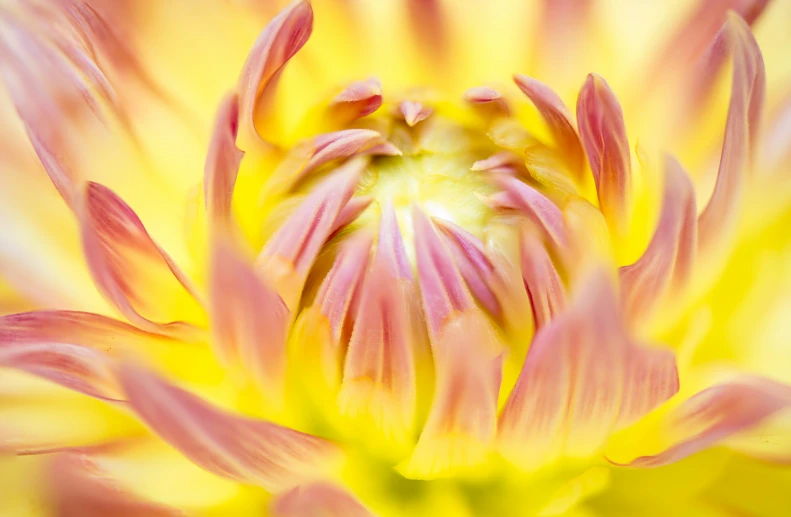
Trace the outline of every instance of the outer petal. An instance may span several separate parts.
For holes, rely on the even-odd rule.
[[[367,163],[364,158],[357,158],[341,167],[313,191],[287,220],[270,240],[260,254],[257,263],[265,278],[271,280],[290,309],[296,308],[305,280],[314,261],[329,235],[334,231],[336,221],[352,195],[358,179]]]
[[[522,278],[530,300],[536,330],[543,327],[565,308],[566,302],[565,288],[553,264],[544,244],[530,232],[523,230],[520,241],[521,245]]]
[[[657,467],[678,461],[732,436],[747,430],[780,411],[791,407],[791,387],[761,378],[747,377],[739,380],[714,386],[702,391],[685,402],[668,416],[665,425],[676,444],[656,455],[639,457],[627,464],[634,467]]]
[[[131,409],[159,436],[201,467],[218,475],[242,482],[257,484],[270,491],[280,491],[296,485],[306,479],[313,479],[322,474],[337,459],[339,452],[335,446],[322,439],[264,421],[248,419],[230,414],[210,405],[197,397],[168,383],[145,369],[127,364],[120,368],[119,377]]]
[[[271,514],[275,517],[373,517],[372,513],[367,510],[354,496],[342,488],[324,483],[314,483],[296,487],[274,499],[271,505]]]
[[[275,403],[281,402],[284,388],[286,364],[286,335],[291,318],[288,308],[272,286],[266,284],[255,272],[252,265],[244,261],[228,243],[217,242],[214,250],[210,288],[212,330],[217,353],[226,363],[250,372],[269,400]]]
[[[230,216],[233,192],[240,163],[245,154],[236,147],[236,139],[238,131],[239,117],[238,98],[236,94],[230,94],[222,102],[219,109],[204,171],[204,194],[210,223],[217,221],[225,222]]]
[[[53,462],[51,469],[51,496],[57,517],[104,517],[110,515],[120,517],[138,517],[144,515],[148,517],[161,517],[186,515],[182,511],[141,500],[117,486],[114,480],[107,478],[87,456],[77,453],[60,453]]]
[[[109,189],[96,183],[88,182],[81,200],[80,216],[83,238],[83,246],[87,261],[95,282],[105,297],[119,309],[123,315],[136,325],[148,330],[168,333],[190,331],[190,325],[176,319],[182,318],[201,319],[201,311],[189,281],[168,255],[151,239],[141,221],[130,207]]]
[[[590,74],[580,92],[577,104],[577,118],[581,141],[587,155],[596,185],[600,207],[610,225],[621,236],[625,235],[629,219],[631,188],[631,170],[630,151],[621,107],[605,80],[594,74]]]
[[[732,49],[734,65],[731,97],[717,179],[711,198],[699,218],[699,247],[702,252],[721,240],[732,231],[738,214],[737,208],[741,195],[742,187],[749,164],[750,152],[756,143],[755,138],[765,93],[765,72],[763,59],[756,41],[743,19],[734,14],[730,14],[726,25],[728,41]]]
[[[522,92],[528,96],[548,125],[557,147],[562,153],[567,165],[578,181],[582,181],[584,169],[584,153],[570,114],[560,98],[552,89],[537,80],[517,73],[513,79]]]
[[[304,46],[311,34],[313,23],[313,11],[308,1],[296,0],[274,18],[263,31],[254,45],[243,67],[238,87],[240,120],[241,125],[248,134],[262,138],[256,126],[256,116],[265,109],[273,88],[285,64]]]
[[[665,169],[665,181],[663,207],[655,233],[647,249],[638,261],[631,265],[620,268],[622,304],[629,318],[646,318],[661,299],[668,287],[682,288],[689,279],[697,248],[697,213],[694,189],[690,180],[678,162],[672,158],[667,158]]]
[[[500,438],[507,454],[524,468],[532,470],[563,456],[586,457],[600,450],[612,431],[623,421],[630,421],[652,409],[675,393],[678,388],[678,379],[672,355],[660,350],[645,349],[634,343],[626,336],[619,320],[617,303],[607,274],[599,270],[587,283],[572,307],[537,333],[529,351],[521,374],[500,416],[499,425]]]

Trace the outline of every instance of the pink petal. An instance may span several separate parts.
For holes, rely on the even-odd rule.
[[[580,137],[592,171],[598,195],[599,205],[608,222],[621,236],[625,235],[629,219],[629,207],[631,191],[631,167],[629,143],[627,138],[622,109],[615,96],[604,79],[594,74],[590,74],[579,94],[577,104],[577,119]]]
[[[667,157],[665,168],[665,180],[663,205],[659,221],[653,237],[648,247],[638,261],[631,265],[620,268],[622,306],[630,319],[646,317],[660,301],[668,287],[683,287],[689,278],[696,253],[697,235],[697,213],[694,188],[690,180],[681,166],[675,159]]]
[[[774,414],[791,406],[791,387],[765,379],[754,377],[746,377],[735,381],[717,385],[702,391],[683,403],[668,416],[665,424],[673,435],[677,437],[676,444],[656,455],[639,457],[629,463],[628,466],[652,468],[670,464],[692,455],[742,431],[748,430]]]
[[[721,241],[732,229],[738,216],[737,206],[742,194],[742,186],[749,164],[750,153],[756,143],[755,134],[758,128],[765,94],[765,71],[762,55],[753,35],[744,20],[731,13],[726,24],[727,38],[732,50],[734,64],[733,69],[731,96],[717,180],[710,200],[698,219],[699,231],[698,245],[701,250],[711,247],[714,242]]]
[[[566,307],[566,297],[565,288],[548,253],[544,244],[529,231],[523,231],[520,239],[522,272],[522,278],[530,300],[536,331],[547,324]]]
[[[436,335],[447,321],[457,312],[461,312],[474,307],[474,302],[466,287],[459,271],[455,265],[447,248],[440,239],[431,220],[415,205],[412,212],[418,276],[424,310],[430,333]]]
[[[563,216],[561,210],[553,203],[537,191],[517,178],[507,177],[498,177],[495,182],[503,189],[500,196],[493,199],[497,207],[517,210],[528,218],[556,249],[561,249],[566,246],[567,237],[563,222]]]
[[[272,281],[289,308],[295,308],[300,297],[304,283],[316,257],[330,234],[335,228],[337,220],[353,193],[358,180],[367,163],[364,158],[357,158],[340,167],[322,183],[306,198],[269,241],[258,258],[257,266],[263,273],[264,277]]]
[[[358,196],[350,199],[340,212],[330,233],[331,236],[341,231],[356,220],[370,205],[373,201],[373,197],[369,196]]]
[[[104,517],[110,515],[117,517],[138,517],[144,515],[148,517],[165,517],[187,515],[182,511],[140,499],[118,486],[116,481],[107,477],[88,456],[77,453],[63,453],[58,455],[51,465],[50,490],[55,513],[59,517]]]
[[[376,78],[371,78],[363,81],[354,82],[345,89],[332,101],[331,106],[335,115],[345,123],[370,115],[378,109],[382,103],[382,88],[380,83]]]
[[[445,323],[438,334],[431,339],[436,371],[436,387],[431,409],[424,428],[411,456],[401,471],[408,477],[418,479],[430,479],[450,475],[460,469],[476,468],[485,461],[492,448],[496,434],[497,420],[497,402],[502,375],[503,357],[503,346],[494,329],[481,310],[474,307],[458,314]]]
[[[131,409],[159,436],[199,466],[217,475],[240,482],[260,485],[268,491],[276,492],[290,488],[306,480],[319,478],[329,465],[337,461],[340,451],[332,444],[322,439],[265,421],[249,419],[228,413],[171,384],[145,369],[127,364],[121,367],[119,375]]]
[[[573,123],[571,115],[559,96],[550,88],[544,84],[532,78],[516,73],[514,80],[520,90],[528,96],[548,125],[557,147],[561,152],[570,170],[575,174],[577,178],[581,179],[584,172],[584,155],[581,144]]]
[[[269,399],[276,402],[281,401],[285,382],[286,358],[286,338],[291,316],[281,297],[254,272],[253,266],[241,258],[228,243],[217,241],[213,254],[210,281],[210,310],[214,344],[218,354],[227,364],[251,372],[255,380]]]
[[[424,105],[417,101],[405,100],[399,104],[398,109],[409,127],[413,127],[418,123],[428,118],[433,113],[433,109]]]
[[[366,129],[348,129],[319,135],[313,139],[314,149],[313,154],[299,176],[303,177],[330,161],[347,158],[360,152],[365,148],[381,143],[382,137],[378,132]]]
[[[499,422],[500,438],[508,454],[528,469],[538,468],[561,457],[587,457],[599,451],[611,433],[623,422],[632,421],[673,395],[678,390],[678,378],[672,356],[669,352],[640,347],[626,335],[619,318],[617,302],[607,273],[598,270],[588,281],[571,307],[537,332],[528,352],[522,372],[502,411]]]
[[[277,517],[373,517],[372,513],[367,510],[354,496],[342,488],[325,483],[314,483],[298,486],[287,492],[276,497],[272,502],[270,508],[271,516]]]
[[[188,279],[167,254],[151,239],[139,218],[129,206],[108,188],[96,183],[88,182],[81,200],[80,218],[85,256],[95,283],[105,297],[118,308],[124,316],[139,327],[151,331],[169,333],[191,331],[191,324],[170,319],[179,316],[173,313],[173,299],[183,300],[199,311],[194,292]],[[167,293],[169,298],[159,303],[158,293]]]
[[[210,222],[227,220],[231,215],[231,207],[233,192],[240,164],[244,153],[237,148],[236,141],[239,120],[238,99],[237,94],[230,94],[222,101],[217,116],[204,171],[204,194]]]
[[[392,206],[388,204],[383,210],[378,246],[374,260],[363,281],[359,307],[347,354],[339,400],[342,412],[353,417],[365,415],[373,419],[376,427],[386,436],[404,440],[412,427],[416,403],[416,385],[413,346],[415,333],[411,319],[413,311],[410,306],[414,301],[410,270]]]
[[[440,0],[406,0],[411,27],[420,46],[420,50],[429,53],[433,63],[441,66],[441,60],[447,50],[448,40],[447,14],[445,13]]]
[[[255,121],[258,114],[266,109],[271,95],[278,78],[287,62],[304,46],[311,34],[313,26],[313,9],[308,1],[298,0],[293,2],[276,16],[266,27],[256,41],[243,67],[238,86],[240,123],[247,133],[263,139],[256,126]]]
[[[501,306],[490,283],[496,273],[496,266],[488,257],[482,242],[473,235],[453,223],[435,218],[434,223],[440,231],[444,242],[453,256],[454,262],[458,268],[468,287],[477,300],[492,314],[498,317],[501,312]]]
[[[486,111],[486,113],[508,114],[510,111],[508,104],[505,99],[499,91],[489,87],[482,86],[468,89],[463,96],[464,100],[474,105],[483,107],[487,107],[493,111]]]
[[[492,173],[500,173],[515,176],[519,176],[527,173],[525,166],[525,160],[514,153],[510,151],[504,151],[495,154],[486,159],[477,161],[473,163],[471,170],[477,172],[482,171]]]

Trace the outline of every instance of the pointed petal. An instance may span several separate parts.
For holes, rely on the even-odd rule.
[[[340,452],[333,444],[322,439],[265,421],[249,419],[228,413],[173,385],[141,367],[126,364],[120,368],[119,377],[131,409],[159,436],[201,467],[220,476],[241,482],[260,485],[266,490],[275,492],[295,486],[304,480],[319,477],[337,460]]]
[[[298,486],[287,492],[276,497],[271,503],[270,512],[273,517],[373,517],[373,514],[366,509],[352,494],[339,487],[324,483],[313,483],[311,484]]]
[[[143,515],[153,517],[168,517],[186,515],[183,511],[140,499],[119,487],[116,481],[106,476],[87,455],[76,453],[64,453],[58,455],[52,463],[51,470],[50,486],[52,501],[57,517],[101,517],[109,515],[120,517],[135,517]]]
[[[296,0],[277,15],[266,27],[256,41],[243,67],[238,85],[240,125],[247,134],[263,139],[256,126],[256,117],[258,113],[265,110],[274,86],[284,66],[304,45],[310,37],[313,26],[313,12],[309,1]]]
[[[356,220],[370,205],[373,201],[373,197],[369,196],[359,196],[351,198],[343,208],[336,219],[335,224],[329,236],[331,236],[341,231]]]
[[[437,335],[445,323],[457,312],[461,312],[474,307],[474,302],[457,268],[453,262],[449,251],[440,239],[431,221],[420,208],[414,205],[412,212],[418,276],[423,305],[430,334]]]
[[[330,106],[334,116],[344,123],[347,123],[352,121],[369,115],[376,111],[382,105],[382,88],[380,83],[376,78],[371,78],[366,80],[352,83],[339,94],[335,97]]]
[[[699,231],[698,247],[702,250],[708,249],[716,242],[721,242],[725,236],[731,233],[738,214],[737,206],[741,197],[742,186],[749,167],[750,153],[756,143],[755,138],[765,93],[765,70],[762,55],[753,35],[743,19],[734,14],[730,14],[727,23],[727,38],[731,48],[734,61],[731,96],[717,180],[711,198],[698,219]]]
[[[526,172],[524,160],[511,151],[504,151],[495,154],[486,159],[477,161],[473,163],[471,170],[477,172],[500,173],[515,176],[519,176]]]
[[[141,221],[129,206],[108,188],[93,182],[88,182],[81,200],[80,218],[85,256],[95,283],[105,297],[119,309],[122,314],[134,324],[146,330],[165,333],[180,333],[193,331],[191,324],[178,320],[183,317],[200,318],[201,310],[188,279],[167,254],[151,239]],[[180,309],[191,312],[175,312]]]
[[[619,268],[621,284],[622,306],[630,319],[647,317],[670,286],[683,287],[689,278],[697,247],[697,213],[694,189],[690,180],[680,165],[675,159],[668,157],[665,166],[665,176],[664,199],[659,221],[653,237],[647,249],[636,263]]]
[[[210,223],[216,221],[225,221],[230,217],[233,192],[240,164],[244,153],[237,148],[236,143],[239,122],[238,99],[237,94],[230,94],[222,101],[217,116],[204,171],[204,194]]]
[[[565,308],[566,302],[565,288],[542,241],[528,230],[523,230],[520,241],[521,251],[522,276],[531,304],[535,326],[537,330],[543,327]]]
[[[611,89],[604,79],[594,74],[590,74],[580,92],[577,104],[577,119],[580,137],[592,171],[598,195],[599,205],[609,224],[621,236],[625,235],[629,219],[631,188],[631,163],[629,143],[627,138],[622,109]]]
[[[213,254],[210,282],[210,308],[213,344],[219,357],[230,366],[250,372],[268,399],[276,403],[282,402],[286,365],[286,338],[291,315],[284,302],[274,289],[258,277],[251,264],[242,259],[228,242],[217,241]]]
[[[666,352],[639,347],[626,336],[617,312],[618,307],[609,276],[600,270],[589,279],[569,310],[557,317],[537,333],[530,348],[521,374],[503,409],[499,422],[500,438],[506,453],[525,469],[533,470],[564,456],[587,457],[600,450],[621,419],[631,421],[641,412],[647,412],[674,394],[678,388],[676,368],[667,368],[664,360],[656,361],[657,356]]]
[[[382,137],[378,132],[366,129],[349,129],[318,135],[313,141],[314,147],[313,154],[301,173],[300,177],[303,177],[321,166],[333,160],[347,158],[358,153],[367,147],[381,143]]]
[[[343,209],[351,197],[358,180],[367,163],[364,158],[357,158],[340,167],[308,196],[268,242],[258,258],[257,267],[267,279],[271,280],[289,308],[296,308],[304,283],[316,257],[334,228],[337,220]]]
[[[674,438],[675,445],[655,455],[639,457],[629,463],[630,467],[657,467],[673,463],[698,452],[739,433],[750,429],[776,413],[791,407],[791,387],[766,379],[754,377],[746,377],[726,383],[717,385],[702,391],[683,403],[668,416],[665,424],[669,432]]]
[[[563,223],[563,214],[557,206],[537,191],[517,178],[499,177],[496,182],[503,189],[502,196],[496,198],[496,202],[500,207],[517,210],[528,218],[556,249],[562,249],[566,243],[566,234]]]
[[[400,469],[406,477],[414,479],[434,479],[479,466],[486,460],[495,440],[497,421],[497,403],[502,375],[503,359],[503,346],[494,329],[480,309],[472,308],[461,313],[445,324],[432,342],[436,372],[436,387],[431,409],[426,423],[411,456]]]
[[[405,100],[398,105],[398,109],[409,127],[413,127],[418,123],[428,118],[433,113],[433,109],[424,105],[417,101]]]
[[[464,100],[473,105],[483,108],[488,107],[491,111],[488,110],[483,113],[492,114],[508,114],[510,111],[507,101],[499,91],[493,88],[482,86],[480,87],[474,87],[466,90],[463,96]]]
[[[379,242],[374,260],[363,281],[359,308],[346,357],[339,402],[341,412],[352,417],[367,417],[384,436],[402,443],[406,440],[413,423],[416,401],[416,385],[413,346],[415,333],[411,316],[412,291],[411,274],[392,205],[388,204],[384,208],[380,228]]]
[[[517,73],[513,79],[521,91],[530,99],[546,122],[554,139],[557,148],[562,151],[563,156],[569,168],[580,181],[584,172],[584,155],[581,143],[573,124],[571,115],[559,96],[550,88],[544,84],[532,78]]]
[[[438,219],[433,219],[443,239],[468,287],[477,300],[493,315],[499,316],[502,309],[490,283],[496,272],[496,267],[487,255],[482,242],[473,235],[451,222]]]

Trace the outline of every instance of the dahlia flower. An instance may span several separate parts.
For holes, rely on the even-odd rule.
[[[5,516],[270,516],[285,517],[729,515],[784,516],[791,512],[791,238],[791,95],[791,3],[787,0],[579,1],[297,0],[287,5],[275,0],[0,0],[0,65],[4,86],[0,222],[0,513]]]

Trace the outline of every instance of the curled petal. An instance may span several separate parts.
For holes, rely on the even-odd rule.
[[[566,234],[563,223],[563,214],[557,206],[537,191],[517,178],[503,177],[497,179],[498,185],[503,189],[501,193],[492,199],[497,207],[516,210],[525,215],[544,235],[556,249],[562,249],[566,243]]]
[[[624,421],[632,421],[675,394],[678,389],[678,378],[672,355],[665,351],[643,348],[628,338],[619,319],[617,302],[608,275],[599,269],[586,283],[579,297],[569,309],[538,331],[532,343],[517,383],[507,401],[499,420],[500,439],[508,454],[525,468],[534,469],[564,456],[586,457],[600,450],[611,433]]]
[[[103,517],[109,515],[120,517],[135,517],[143,515],[151,517],[169,517],[186,515],[182,511],[140,499],[119,487],[116,481],[106,476],[89,457],[83,454],[67,452],[59,454],[52,463],[50,484],[53,504],[59,517]]]
[[[243,67],[238,85],[239,99],[239,112],[241,125],[248,134],[262,138],[255,124],[256,115],[267,107],[268,96],[272,94],[272,90],[284,66],[304,45],[310,37],[313,26],[313,11],[310,3],[304,0],[296,0],[276,16],[266,27],[256,41]]]
[[[496,436],[497,418],[497,401],[502,377],[503,359],[503,345],[486,316],[476,307],[461,313],[446,323],[432,341],[436,374],[436,387],[431,409],[426,423],[411,456],[401,468],[406,477],[418,479],[433,479],[478,466],[487,458]]]
[[[257,265],[267,279],[271,280],[289,308],[295,308],[299,300],[306,277],[317,255],[329,236],[336,226],[336,222],[344,207],[350,199],[360,175],[367,163],[364,158],[357,158],[344,165],[331,175],[306,198],[269,241],[258,258]]]
[[[412,212],[418,276],[424,309],[430,333],[436,335],[448,319],[456,312],[460,312],[474,307],[474,302],[466,287],[459,271],[455,265],[448,250],[435,230],[434,225],[422,210],[414,205]]]
[[[739,433],[750,429],[778,412],[791,407],[791,387],[762,378],[748,377],[707,388],[683,403],[668,416],[665,424],[669,432],[674,438],[674,445],[656,455],[639,457],[627,464],[633,467],[657,467],[678,461]]]
[[[477,300],[493,315],[499,315],[502,309],[491,284],[492,278],[496,273],[496,266],[489,258],[486,253],[482,242],[473,235],[456,225],[448,221],[436,219],[434,222],[441,233],[443,240],[454,258],[454,262],[458,268],[468,287]]]
[[[477,172],[484,171],[490,173],[500,173],[514,176],[518,176],[526,172],[524,160],[511,151],[504,151],[495,154],[486,159],[477,161],[473,163],[471,170]]]
[[[660,219],[653,237],[647,249],[638,261],[631,265],[620,268],[622,304],[626,313],[632,318],[646,316],[661,299],[667,286],[682,287],[689,278],[696,251],[697,235],[697,213],[694,189],[690,180],[678,162],[672,158],[666,158],[664,197]]]
[[[221,103],[215,124],[214,132],[211,141],[204,171],[204,194],[210,222],[225,221],[230,217],[233,192],[240,164],[244,154],[236,145],[239,119],[238,98],[236,94],[230,94]]]
[[[257,275],[252,266],[242,259],[228,243],[216,242],[211,269],[210,287],[211,303],[210,309],[214,344],[218,354],[227,364],[249,371],[270,400],[281,401],[285,379],[286,359],[286,335],[290,319],[290,312],[277,292]]]
[[[371,78],[366,80],[353,83],[346,88],[332,101],[331,106],[334,115],[343,121],[347,123],[353,120],[367,116],[376,111],[382,105],[382,88],[380,83],[376,78]]]
[[[354,496],[342,488],[326,483],[314,483],[298,486],[287,492],[276,497],[271,504],[270,510],[273,517],[314,517],[318,516],[327,517],[373,517],[372,513],[367,510]]]
[[[737,206],[741,197],[742,187],[746,172],[749,166],[750,153],[756,143],[755,139],[765,94],[765,69],[762,55],[753,35],[743,19],[731,12],[726,25],[728,41],[732,50],[734,64],[733,69],[731,96],[717,179],[711,198],[698,219],[699,228],[698,245],[701,250],[709,248],[713,242],[718,241],[733,228],[737,215]]]
[[[631,162],[629,145],[621,107],[605,80],[594,74],[590,74],[580,92],[577,103],[577,115],[580,137],[592,171],[598,195],[599,205],[609,224],[620,235],[624,235],[629,219],[629,213],[631,189]]]
[[[584,170],[584,155],[581,143],[573,124],[571,115],[559,96],[550,88],[544,84],[532,78],[517,73],[513,79],[521,91],[528,96],[546,122],[558,148],[562,151],[563,156],[570,170],[576,174],[577,178],[581,180]]]
[[[413,127],[418,123],[428,118],[433,113],[433,109],[425,106],[421,103],[416,101],[404,100],[397,106],[400,113],[409,127]]]
[[[415,332],[411,318],[412,289],[411,274],[392,205],[385,206],[380,228],[379,243],[374,260],[363,281],[358,312],[347,353],[339,401],[342,412],[353,417],[366,416],[372,419],[374,426],[387,437],[403,442],[412,428],[416,402],[416,384],[413,348]]]
[[[191,325],[182,321],[174,321],[182,317],[188,317],[201,312],[193,290],[188,279],[168,255],[151,239],[139,218],[129,206],[108,188],[90,181],[85,188],[79,213],[85,256],[95,283],[107,299],[116,306],[127,319],[144,329],[164,333],[183,332],[191,329]],[[192,313],[174,313],[174,307],[188,308]]]
[[[481,86],[468,89],[464,94],[464,100],[471,104],[483,107],[487,106],[491,108],[493,113],[508,114],[510,110],[505,99],[498,90],[488,87]]]
[[[566,302],[565,288],[548,253],[544,244],[529,231],[524,230],[520,239],[521,247],[522,278],[530,300],[536,330],[542,328],[555,316],[565,308]]]
[[[322,439],[265,421],[244,418],[222,411],[188,392],[170,384],[151,372],[139,367],[127,364],[120,367],[119,378],[130,407],[155,433],[199,466],[217,475],[241,482],[260,485],[266,490],[276,492],[296,486],[304,480],[319,477],[338,459],[339,451],[333,444]]]

